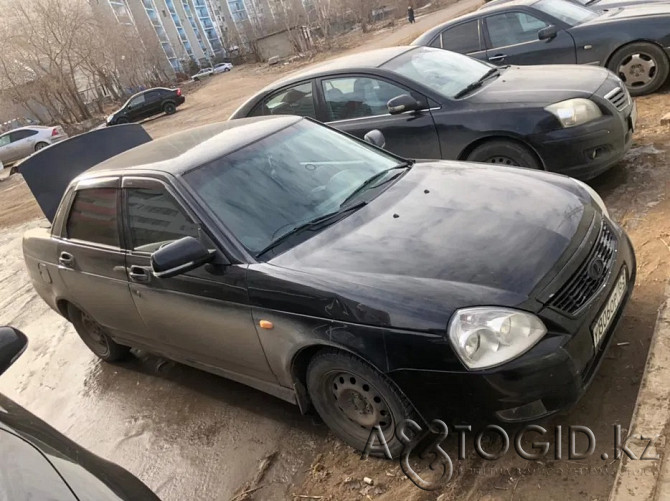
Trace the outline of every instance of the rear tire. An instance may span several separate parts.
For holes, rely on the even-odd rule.
[[[467,157],[467,161],[490,163],[506,166],[517,166],[535,169],[542,169],[542,165],[531,151],[524,146],[515,142],[506,140],[491,140],[475,148]]]
[[[116,122],[117,125],[125,124],[129,123],[129,119],[126,117],[121,117],[117,119]]]
[[[42,149],[47,146],[48,146],[48,143],[42,142],[38,142],[35,146],[35,151],[38,151]]]
[[[176,111],[176,106],[172,103],[166,103],[163,107],[163,111],[168,115],[174,114]]]
[[[366,363],[354,356],[346,353],[330,351],[324,351],[314,355],[307,368],[307,386],[310,398],[320,417],[337,437],[358,451],[365,449],[373,427],[378,424],[381,428],[392,456],[399,456],[404,447],[395,434],[397,423],[416,417],[411,405],[387,378]],[[376,438],[368,452],[373,456],[384,457],[384,448]]]
[[[103,327],[99,324],[89,315],[70,304],[68,307],[68,317],[82,340],[93,353],[106,362],[113,362],[125,359],[129,353],[130,347],[119,344],[112,340]]]
[[[670,69],[668,58],[662,49],[652,43],[640,42],[630,44],[619,49],[613,54],[607,66],[614,73],[622,79],[632,96],[639,96],[652,93],[659,89],[667,79]]]

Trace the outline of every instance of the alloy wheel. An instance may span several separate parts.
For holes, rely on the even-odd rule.
[[[623,60],[619,67],[618,72],[619,76],[628,87],[642,87],[647,85],[654,80],[657,70],[657,63],[651,56],[645,53],[640,52],[631,54]]]

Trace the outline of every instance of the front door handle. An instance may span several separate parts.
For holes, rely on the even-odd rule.
[[[503,62],[507,56],[504,54],[498,54],[494,56],[488,58],[489,61],[494,63]]]
[[[62,266],[71,267],[73,266],[74,262],[74,256],[71,254],[67,252],[61,252],[61,253],[59,257],[59,262]]]
[[[135,265],[131,265],[128,271],[128,274],[131,280],[135,282],[148,282],[150,278],[150,274],[147,268]]]

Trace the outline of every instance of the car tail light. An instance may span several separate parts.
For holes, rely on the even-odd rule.
[[[176,92],[178,97],[180,97],[182,94],[182,92],[180,88],[177,88]]]
[[[58,128],[53,128],[51,135],[52,137],[60,135],[59,134]]]

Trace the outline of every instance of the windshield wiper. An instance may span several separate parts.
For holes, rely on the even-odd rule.
[[[262,255],[275,248],[284,242],[290,237],[309,229],[320,229],[339,220],[342,216],[359,209],[367,204],[366,200],[346,207],[341,206],[339,210],[322,215],[304,223],[298,225],[273,241],[267,246],[257,253],[256,252],[256,257],[260,257]]]
[[[366,180],[358,187],[354,191],[348,195],[340,205],[341,208],[361,193],[370,188],[378,186],[394,179],[398,176],[397,175],[390,177],[381,183],[374,185],[375,182],[383,178],[388,173],[395,170],[411,168],[412,162],[406,162],[378,172]]]
[[[485,80],[490,77],[494,75],[499,73],[499,68],[492,68],[488,71],[481,77],[476,81],[469,84],[463,89],[454,95],[454,99],[460,98],[466,95],[476,89],[482,86]]]

